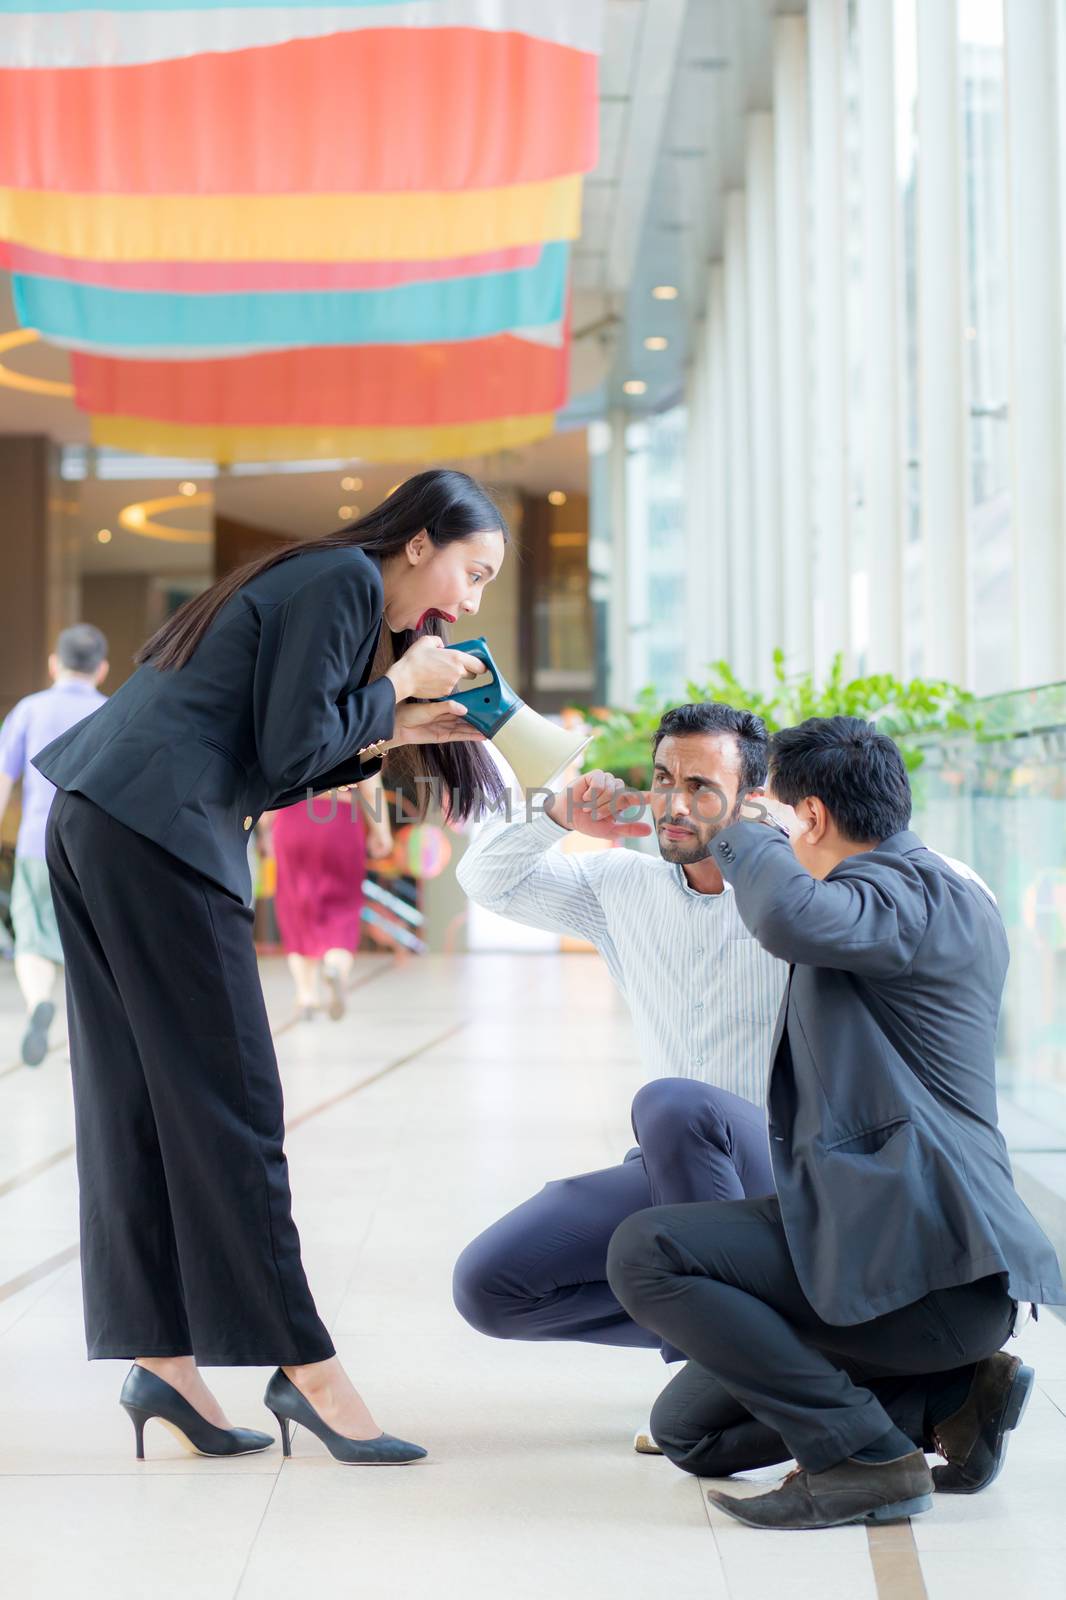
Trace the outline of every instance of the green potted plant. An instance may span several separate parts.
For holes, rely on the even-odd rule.
[[[944,680],[915,678],[906,681],[886,673],[846,680],[842,654],[835,655],[825,683],[818,685],[810,672],[788,674],[783,650],[773,652],[773,687],[767,694],[747,689],[724,659],[710,664],[706,681],[686,683],[683,696],[665,697],[652,685],[639,691],[634,709],[588,708],[581,712],[596,732],[584,756],[584,770],[602,768],[645,790],[651,783],[651,741],[663,713],[673,705],[684,702],[720,701],[761,715],[771,733],[814,716],[850,715],[873,721],[899,743],[909,770],[915,772],[925,758],[916,738],[936,730],[979,730],[975,696]]]

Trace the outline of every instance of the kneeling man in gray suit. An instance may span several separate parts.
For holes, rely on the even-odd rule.
[[[718,1477],[795,1457],[799,1468],[771,1493],[746,1498],[713,1491],[711,1500],[736,1518],[757,1527],[812,1528],[900,1518],[931,1508],[931,1489],[972,1493],[993,1480],[1030,1392],[1034,1374],[1001,1348],[1015,1328],[1019,1302],[1066,1301],[1055,1251],[1016,1193],[996,1107],[995,1036],[1009,949],[997,906],[979,883],[963,877],[910,831],[911,797],[905,766],[893,741],[856,718],[812,719],[771,741],[769,795],[714,839],[713,851],[751,935],[791,968],[772,1046],[768,1098],[775,1197],[657,1207],[630,1216],[615,1232],[609,1249],[608,1282],[631,1317],[691,1358],[657,1402],[651,1429],[667,1455],[688,1471]],[[947,1463],[931,1475],[924,1449],[938,1450]]]

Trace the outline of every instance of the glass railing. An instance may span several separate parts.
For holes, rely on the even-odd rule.
[[[1066,1256],[1066,683],[985,699],[978,708],[982,726],[972,735],[947,734],[923,740],[924,763],[914,776],[915,826],[930,846],[971,864],[996,893],[1010,940],[1011,956],[1000,1026],[998,1071],[1002,1120],[1020,1189],[1061,1251]]]

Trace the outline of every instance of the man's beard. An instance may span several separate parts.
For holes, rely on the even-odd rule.
[[[738,799],[727,816],[698,832],[694,831],[688,841],[669,841],[663,838],[663,829],[670,826],[689,826],[664,816],[657,828],[657,840],[662,858],[670,864],[693,865],[710,857],[713,841],[719,833],[739,819],[743,800]]]

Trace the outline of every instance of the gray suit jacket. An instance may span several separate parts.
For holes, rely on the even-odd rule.
[[[804,1292],[822,1319],[839,1326],[866,1321],[941,1289],[1004,1273],[1013,1298],[1058,1304],[1066,1301],[1055,1251],[1015,1191],[1007,1150],[997,1124],[994,1041],[1009,950],[998,908],[978,884],[963,878],[907,831],[841,863],[821,882],[802,869],[785,837],[762,824],[741,821],[725,829],[714,841],[714,856],[735,893],[741,918],[766,950],[792,965],[772,1047],[768,1100],[772,1160],[789,1247]]]
[[[249,581],[224,606],[183,668],[164,672],[143,664],[100,709],[43,749],[33,762],[58,789],[80,792],[125,825],[154,841],[247,904],[251,897],[248,833],[263,810],[291,805],[307,794],[358,781],[380,770],[381,760],[362,761],[357,752],[393,732],[396,703],[391,679],[369,680],[382,621],[383,593],[379,561],[356,548],[339,546],[334,550],[300,552]]]

